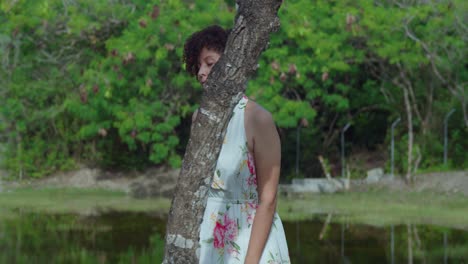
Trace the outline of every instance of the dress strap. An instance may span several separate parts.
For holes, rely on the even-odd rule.
[[[238,112],[240,110],[244,111],[245,108],[249,99],[248,98],[246,95],[243,95],[239,101],[235,108],[235,112]]]

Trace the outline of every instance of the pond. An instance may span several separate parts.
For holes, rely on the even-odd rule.
[[[165,224],[166,219],[160,215],[147,213],[121,212],[104,212],[87,216],[72,214],[47,214],[17,211],[0,219],[0,263],[160,263],[163,255]],[[317,215],[313,220],[284,223],[292,263],[409,263],[409,258],[415,263],[466,263],[468,259],[468,231],[428,225],[414,225],[410,224],[379,227],[347,223],[346,217],[337,217],[329,215]]]

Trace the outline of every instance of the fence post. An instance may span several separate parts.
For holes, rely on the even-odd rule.
[[[400,122],[401,118],[397,118],[392,124],[391,129],[391,177],[394,178],[394,129],[396,125]]]
[[[444,165],[446,165],[447,161],[447,157],[448,139],[448,120],[450,117],[455,111],[455,110],[453,107],[450,112],[445,116],[444,123]]]
[[[342,169],[342,178],[345,178],[345,141],[344,134],[349,127],[350,127],[351,123],[347,123],[343,128],[341,132],[341,151]]]

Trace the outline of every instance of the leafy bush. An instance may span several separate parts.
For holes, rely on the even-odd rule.
[[[3,165],[15,175],[39,177],[83,163],[118,169],[140,169],[156,165],[179,166],[189,134],[191,115],[196,108],[201,89],[194,79],[187,75],[181,62],[183,43],[191,33],[211,24],[231,27],[235,14],[234,1],[189,2],[180,0],[170,1],[79,1],[39,0],[34,2],[18,1],[5,1],[0,4],[0,55],[1,59],[0,82],[0,127],[1,141],[6,149]],[[400,172],[405,169],[406,119],[406,107],[402,90],[412,88],[410,96],[416,145],[422,153],[421,169],[440,166],[441,148],[440,142],[444,115],[453,107],[459,109],[450,120],[449,158],[454,169],[468,167],[466,117],[463,113],[462,89],[468,75],[463,59],[466,52],[459,21],[467,9],[461,0],[453,1],[448,5],[441,2],[415,2],[406,6],[397,6],[389,1],[377,6],[370,0],[348,1],[318,1],[295,0],[284,2],[279,12],[282,28],[271,36],[270,45],[260,58],[259,69],[248,85],[247,94],[272,113],[277,124],[284,133],[282,140],[283,173],[291,176],[295,169],[296,129],[299,124],[304,126],[301,131],[301,173],[308,177],[322,175],[317,156],[321,155],[330,161],[339,160],[341,128],[350,121],[353,125],[347,133],[347,148],[376,150],[377,146],[389,143],[390,118],[401,117],[402,122],[397,129],[397,165]],[[437,58],[428,56],[428,48]]]

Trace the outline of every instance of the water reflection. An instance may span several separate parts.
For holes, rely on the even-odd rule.
[[[444,232],[444,238],[443,236],[444,246],[444,264],[448,263],[447,262],[447,232]]]
[[[391,240],[390,245],[391,243],[390,248],[391,246],[390,252],[391,250],[390,254],[391,258],[389,259],[391,259],[390,263],[393,264],[395,263],[394,258],[395,251],[394,248],[394,225],[391,225],[391,233],[390,242]]]
[[[164,244],[165,219],[157,215],[138,213],[108,212],[97,215],[84,216],[76,215],[57,215],[17,212],[16,216],[0,219],[0,263],[161,263]],[[292,263],[454,263],[466,263],[468,259],[468,231],[439,227],[408,224],[384,227],[350,224],[344,219],[330,214],[316,217],[313,221],[284,222]]]
[[[0,263],[132,263],[160,263],[162,259],[162,251],[164,244],[161,235],[164,231],[166,220],[146,214],[126,213],[106,213],[95,216],[63,215],[56,215],[19,212],[16,216],[1,220],[0,231]]]
[[[458,230],[441,227],[406,224],[396,226],[378,227],[350,224],[340,219],[341,223],[331,223],[327,224],[329,216],[323,216],[310,221],[305,221],[292,223],[286,222],[284,224],[291,256],[292,263],[415,263],[468,263],[468,232],[464,230]],[[300,228],[300,232],[289,232]]]

